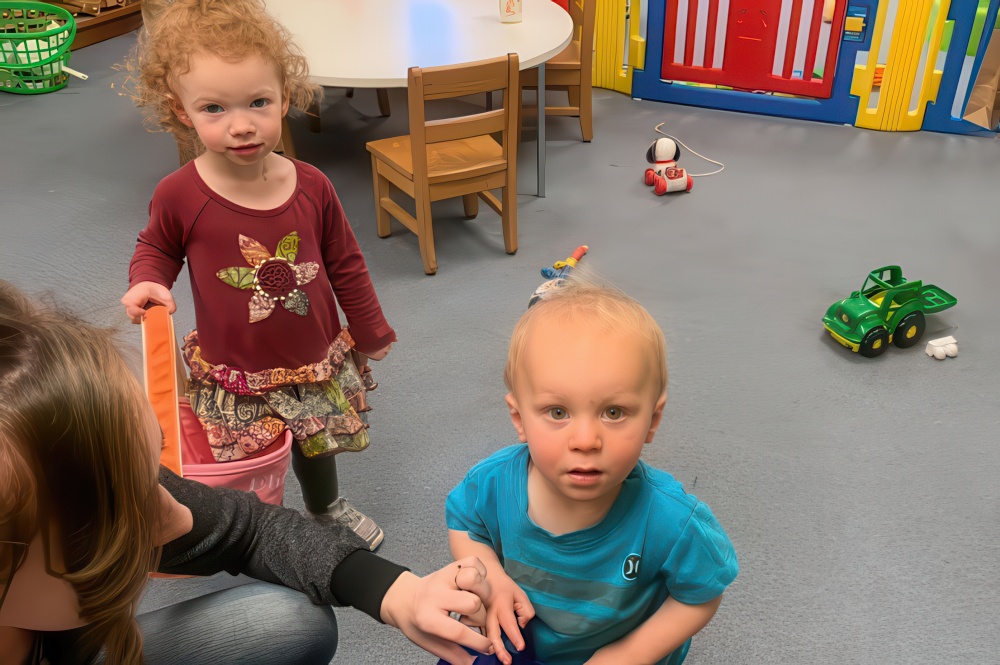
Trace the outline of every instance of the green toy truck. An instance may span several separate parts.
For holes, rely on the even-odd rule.
[[[955,297],[934,285],[924,285],[920,280],[906,281],[899,266],[887,266],[870,272],[860,291],[853,292],[850,297],[831,305],[823,319],[824,328],[840,343],[867,358],[881,355],[890,342],[901,348],[911,347],[919,341],[925,330],[925,314],[940,312],[957,304]]]

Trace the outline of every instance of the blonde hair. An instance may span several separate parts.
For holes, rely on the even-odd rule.
[[[171,108],[178,77],[190,70],[190,59],[193,54],[212,54],[234,64],[253,56],[260,56],[278,67],[283,86],[288,90],[291,106],[304,110],[321,94],[321,89],[308,81],[307,61],[293,42],[289,32],[268,14],[261,0],[174,0],[168,3],[154,0],[144,13],[146,23],[132,52],[124,65],[129,77],[124,86],[144,115],[144,121],[148,129],[173,133],[180,142],[198,145],[195,130],[181,123]]]
[[[642,348],[654,371],[660,396],[665,392],[667,384],[667,367],[665,339],[661,328],[643,306],[622,291],[602,281],[595,272],[579,265],[560,286],[547,290],[542,298],[529,307],[516,324],[510,342],[504,376],[507,389],[513,392],[518,374],[522,369],[523,356],[534,322],[547,317],[566,322],[566,335],[574,334],[571,325],[586,325],[619,334]]]
[[[103,646],[108,663],[142,663],[142,639],[134,616],[149,573],[156,566],[159,503],[156,450],[149,438],[154,431],[151,412],[141,388],[117,350],[110,331],[92,326],[52,307],[38,307],[8,282],[0,281],[0,540],[29,543],[40,531],[46,544],[48,529],[59,529],[66,572],[62,577],[74,587],[82,618],[90,623],[80,647],[98,650]],[[0,560],[9,565],[11,550],[0,547]]]

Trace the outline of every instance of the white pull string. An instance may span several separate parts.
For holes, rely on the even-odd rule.
[[[722,163],[704,156],[689,147],[676,137],[666,133],[660,129],[665,122],[662,122],[655,126],[654,131],[671,139],[693,154],[708,162],[718,165],[720,168],[712,172],[695,174],[691,173],[687,174],[693,177],[698,177],[714,175],[723,171],[726,166]]]

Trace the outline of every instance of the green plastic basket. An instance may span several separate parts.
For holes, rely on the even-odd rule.
[[[76,32],[76,22],[72,15],[64,9],[46,3],[26,1],[16,2],[0,0],[0,91],[21,94],[40,94],[60,89],[66,86],[69,77],[62,69],[69,61],[71,44]]]

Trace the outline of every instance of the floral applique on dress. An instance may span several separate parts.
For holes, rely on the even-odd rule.
[[[242,254],[251,267],[231,267],[220,270],[215,274],[225,283],[239,289],[250,289],[254,291],[249,303],[249,322],[253,323],[268,318],[279,301],[289,311],[302,316],[307,315],[309,304],[308,296],[297,287],[310,283],[319,273],[319,264],[312,262],[296,264],[299,240],[298,233],[294,231],[280,241],[273,256],[260,242],[241,234],[239,238],[239,246]]]

